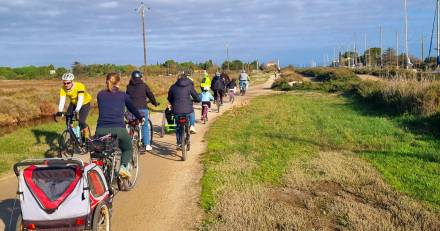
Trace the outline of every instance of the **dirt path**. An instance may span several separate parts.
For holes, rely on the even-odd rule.
[[[211,123],[221,114],[211,112],[209,123],[205,125],[197,123],[197,134],[191,136],[191,150],[189,154],[189,159],[185,162],[180,161],[180,153],[176,153],[175,146],[175,134],[170,134],[161,139],[156,135],[153,142],[154,152],[141,156],[140,172],[138,184],[133,191],[119,193],[114,200],[112,223],[112,230],[186,230],[196,228],[201,220],[202,212],[199,208],[198,201],[200,193],[200,181],[202,174],[202,167],[200,163],[200,156],[206,149],[207,143],[203,138]],[[6,230],[11,218],[11,213],[15,199],[15,195],[17,184],[15,177],[10,176],[0,180],[0,226],[0,230]],[[237,97],[234,106],[239,106],[247,103],[247,101],[257,96],[271,93],[270,87],[273,79],[272,77],[267,83],[250,88],[245,97]],[[157,125],[161,124],[162,114],[154,114],[152,118],[153,124]],[[196,119],[200,118],[200,106],[196,106]],[[221,110],[231,109],[232,107],[228,102]],[[11,222],[15,227],[16,215]],[[17,208],[13,214],[18,214],[19,210]]]
[[[376,76],[370,75],[358,75],[359,78],[364,81],[368,80],[369,81],[378,81],[382,80],[381,78]]]

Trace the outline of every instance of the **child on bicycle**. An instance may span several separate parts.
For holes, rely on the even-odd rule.
[[[203,119],[203,106],[206,105],[209,107],[207,108],[211,108],[211,101],[214,101],[214,97],[212,95],[209,91],[210,88],[208,87],[204,87],[203,91],[201,92],[199,96],[202,104],[202,121]]]
[[[235,95],[236,93],[237,86],[236,79],[232,79],[227,85],[227,87],[228,93],[232,91]]]

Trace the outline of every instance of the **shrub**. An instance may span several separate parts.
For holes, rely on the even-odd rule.
[[[379,81],[375,82],[371,81],[366,81],[359,84],[356,90],[357,95],[367,102],[380,106],[399,114],[406,113],[421,115],[430,115],[434,114],[438,111],[440,104],[440,83],[430,81],[402,80],[394,79],[396,80],[384,81]]]

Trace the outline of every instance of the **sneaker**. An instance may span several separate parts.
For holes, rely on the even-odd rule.
[[[146,145],[145,147],[145,151],[152,151],[152,149],[151,145]]]
[[[176,147],[177,150],[182,150],[182,145],[181,144],[177,144]]]
[[[196,134],[197,131],[196,130],[194,126],[191,126],[190,129],[191,134]]]
[[[131,178],[131,175],[129,171],[128,167],[127,167],[123,165],[122,164],[119,170],[119,175],[123,178],[129,178],[127,179]]]

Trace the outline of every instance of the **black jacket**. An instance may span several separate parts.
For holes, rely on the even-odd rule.
[[[172,107],[173,114],[179,115],[184,114],[189,114],[194,112],[193,106],[193,102],[200,102],[199,96],[195,90],[194,85],[192,81],[186,77],[181,77],[175,84],[170,87],[168,94],[168,100]]]
[[[225,88],[225,84],[224,80],[220,77],[219,76],[215,76],[211,83],[211,88],[213,91],[224,90]]]
[[[230,81],[227,85],[227,89],[234,89],[237,85],[238,84],[234,81]]]
[[[128,86],[126,92],[130,97],[133,103],[138,110],[147,108],[147,98],[149,99],[152,104],[156,106],[157,104],[155,97],[149,88],[141,78],[132,78],[130,81]]]

